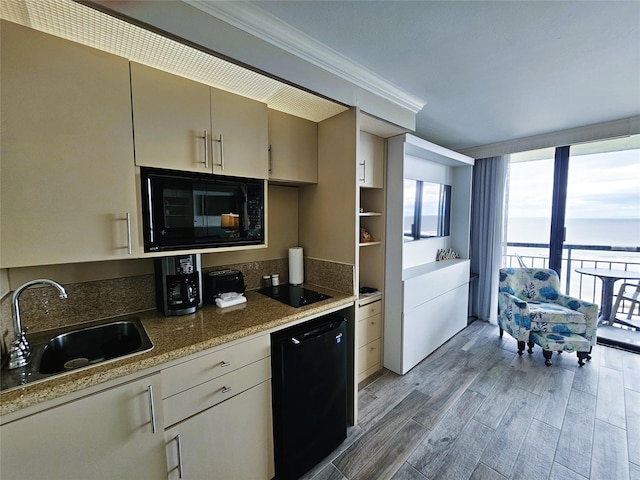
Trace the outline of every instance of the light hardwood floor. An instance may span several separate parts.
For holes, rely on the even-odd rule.
[[[476,320],[403,377],[387,371],[359,391],[359,426],[350,428],[348,439],[326,460],[303,478],[317,480],[372,479],[415,480],[503,480],[507,479],[600,480],[640,480],[640,355],[598,345],[594,348],[591,361],[580,369],[575,353],[553,354],[553,366],[546,367],[539,347],[530,355],[518,356],[515,341],[507,334],[501,339],[495,326]]]

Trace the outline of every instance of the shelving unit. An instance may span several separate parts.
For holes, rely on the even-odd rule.
[[[357,240],[358,249],[357,256],[358,288],[363,287],[376,288],[375,293],[359,294],[356,311],[357,326],[356,331],[356,342],[358,362],[358,382],[362,381],[382,368],[382,351],[383,309],[385,218],[384,174],[385,156],[385,139],[364,131],[361,126],[358,155],[358,203],[357,208],[358,236],[363,228],[372,236],[371,241],[363,242],[360,236]]]

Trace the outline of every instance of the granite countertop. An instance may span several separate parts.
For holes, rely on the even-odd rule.
[[[195,313],[182,316],[165,317],[157,310],[128,315],[140,318],[154,346],[150,351],[89,367],[65,374],[50,377],[44,380],[13,389],[0,392],[0,415],[4,415],[115,379],[156,367],[160,370],[162,364],[252,335],[284,327],[290,323],[334,309],[351,305],[356,300],[355,296],[313,285],[304,285],[314,290],[329,294],[332,298],[299,308],[292,307],[253,291],[246,291],[247,303],[223,309],[208,304]]]

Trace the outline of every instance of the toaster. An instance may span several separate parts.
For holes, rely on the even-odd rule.
[[[217,297],[224,293],[231,292],[244,293],[245,289],[244,277],[241,271],[230,269],[214,271],[212,271],[206,274],[203,279],[204,287],[204,301],[210,304],[214,304]]]

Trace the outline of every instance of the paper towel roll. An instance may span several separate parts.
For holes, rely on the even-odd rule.
[[[303,283],[304,279],[304,272],[303,251],[303,247],[290,247],[289,250],[289,283],[294,285],[298,285]]]

